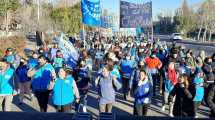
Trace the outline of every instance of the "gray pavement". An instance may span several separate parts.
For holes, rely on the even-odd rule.
[[[113,113],[115,113],[118,115],[132,115],[133,113],[133,101],[134,99],[130,97],[127,101],[123,100],[122,94],[121,93],[117,93],[116,103],[114,105],[113,109]],[[14,99],[12,107],[12,111],[21,112],[39,112],[39,107],[36,98],[34,97],[32,101],[29,100],[27,96],[22,105],[19,105],[18,96],[15,96]],[[168,111],[170,110],[163,111],[161,110],[162,100],[162,96],[158,96],[155,98],[153,98],[152,103],[150,107],[148,112],[148,116],[159,116],[164,117],[168,116]],[[98,108],[97,93],[95,90],[90,90],[88,94],[88,104],[87,108],[88,112],[92,114],[93,116],[93,118],[97,118],[99,114]],[[201,106],[198,112],[198,116],[201,118],[208,118],[210,112],[209,108],[205,107],[206,106]],[[48,112],[56,112],[54,107],[51,104],[51,95],[50,97],[50,103],[48,107]],[[74,112],[74,111],[75,110],[71,111]]]

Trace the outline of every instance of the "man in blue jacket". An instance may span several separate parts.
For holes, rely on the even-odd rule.
[[[43,112],[47,112],[47,106],[49,98],[50,91],[52,90],[54,85],[54,81],[56,77],[56,74],[54,69],[51,64],[47,62],[47,60],[45,56],[41,56],[38,58],[39,64],[40,65],[35,68],[28,71],[28,76],[32,78],[32,89],[38,101],[40,107],[40,111]]]
[[[13,97],[14,92],[15,94],[13,77],[14,73],[14,69],[10,67],[10,63],[9,63],[4,60],[0,60],[0,109],[3,111],[11,111],[11,106],[13,98]],[[4,101],[6,102],[3,102]]]

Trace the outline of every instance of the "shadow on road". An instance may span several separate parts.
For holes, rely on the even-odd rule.
[[[36,109],[30,106],[23,102],[20,106],[18,100],[19,102],[18,98],[19,100],[18,96],[15,96],[13,100],[13,104],[17,106],[18,108],[22,110],[22,112],[38,112]]]

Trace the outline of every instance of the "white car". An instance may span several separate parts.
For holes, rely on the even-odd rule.
[[[173,33],[171,36],[171,40],[175,41],[178,40],[182,40],[183,38],[181,34],[182,33]]]

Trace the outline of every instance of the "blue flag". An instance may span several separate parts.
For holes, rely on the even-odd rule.
[[[101,12],[100,8],[101,10],[100,5],[100,0],[83,0],[81,1],[82,17],[82,22],[87,25],[94,26],[100,26],[101,22],[100,17]]]

